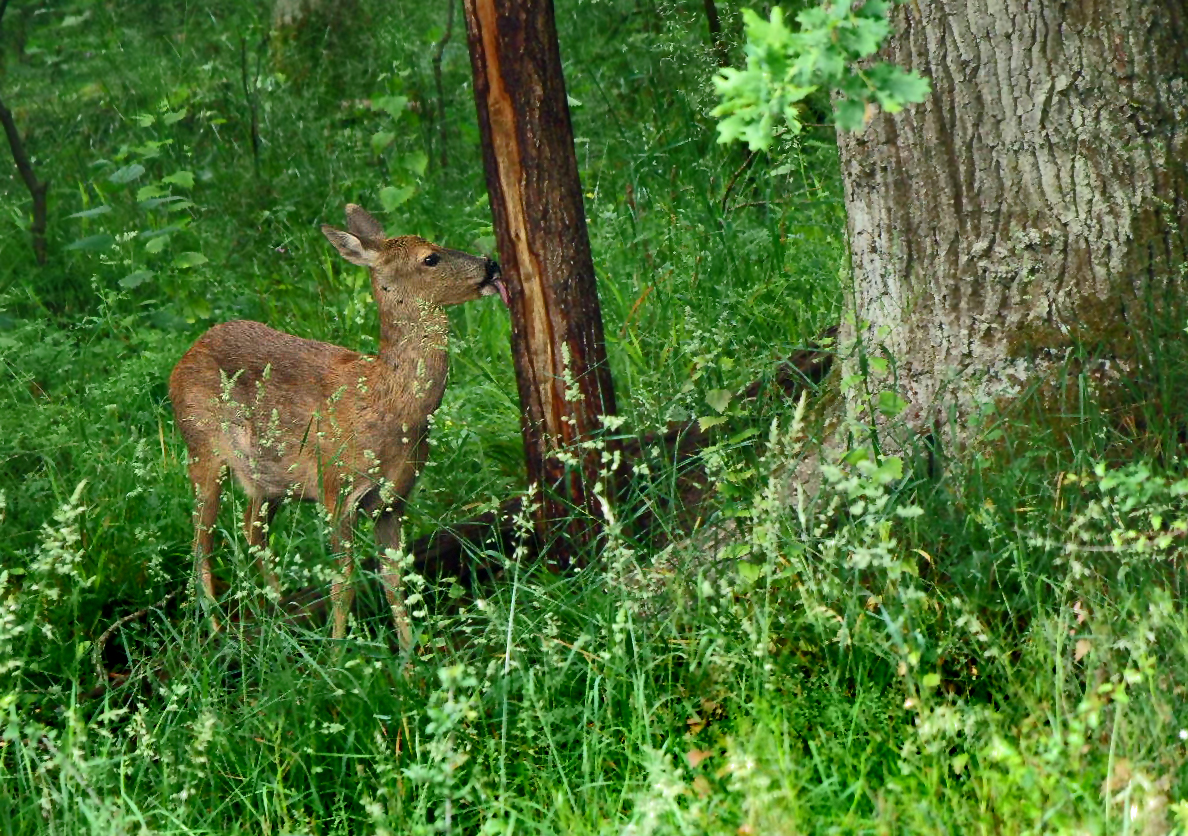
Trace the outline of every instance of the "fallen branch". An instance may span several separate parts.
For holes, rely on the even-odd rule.
[[[475,572],[485,576],[496,572],[502,564],[483,555],[506,555],[522,544],[532,556],[540,547],[535,542],[519,543],[514,521],[523,511],[521,497],[513,497],[503,502],[498,508],[456,525],[440,529],[416,541],[411,549],[417,571],[429,578],[454,577],[465,581]],[[699,454],[717,440],[717,435],[703,431],[697,421],[672,423],[665,432],[620,440],[619,484],[630,484],[633,466],[647,451],[657,447],[669,455],[672,464],[678,471],[678,493],[687,517],[696,512],[710,490]],[[787,399],[796,399],[805,389],[815,389],[825,378],[833,364],[833,351],[814,346],[796,351],[778,367],[770,380],[755,381],[743,390],[741,397],[752,401],[774,390]],[[837,330],[834,326],[823,333],[817,343],[826,345],[836,337]],[[647,531],[655,526],[649,513],[637,519],[638,527]]]
[[[104,687],[107,679],[107,673],[102,662],[102,657],[106,645],[116,631],[128,623],[145,615],[151,611],[162,607],[181,592],[183,588],[179,588],[168,594],[156,603],[124,616],[111,625],[100,637],[95,644],[92,656],[93,662],[100,687]]]

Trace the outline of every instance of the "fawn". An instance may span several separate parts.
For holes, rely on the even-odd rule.
[[[188,471],[195,495],[194,530],[195,575],[205,604],[214,602],[210,555],[223,478],[228,469],[245,491],[248,502],[243,522],[247,542],[267,583],[279,594],[280,584],[263,559],[266,531],[281,499],[321,501],[332,522],[331,547],[338,557],[339,573],[331,588],[333,638],[343,638],[353,597],[353,528],[359,508],[374,518],[382,581],[402,647],[411,647],[412,633],[404,607],[399,567],[385,552],[397,547],[403,506],[428,455],[428,419],[441,403],[446,383],[448,319],[443,307],[498,293],[506,304],[508,295],[496,261],[442,248],[416,236],[386,238],[379,223],[359,205],[346,205],[347,231],[324,225],[321,232],[348,262],[368,268],[381,326],[378,356],[361,354],[335,345],[293,336],[253,321],[232,321],[212,327],[200,337],[175,366],[168,384],[176,421],[188,450]]]

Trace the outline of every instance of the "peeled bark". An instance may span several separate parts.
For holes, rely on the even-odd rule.
[[[551,0],[523,0],[514,4],[488,0],[465,0],[464,6],[487,183],[499,251],[510,292],[513,352],[520,398],[529,483],[540,487],[541,499],[535,530],[553,562],[564,566],[595,533],[601,512],[594,488],[601,474],[601,452],[583,444],[600,430],[601,416],[615,412],[614,394],[604,346],[602,323]]]
[[[886,58],[932,79],[931,99],[894,115],[878,114],[862,133],[839,135],[853,264],[852,307],[857,319],[843,331],[843,342],[860,339],[865,355],[885,354],[891,360],[881,388],[896,389],[910,404],[904,414],[911,428],[924,431],[970,415],[980,402],[1003,403],[1043,378],[1078,346],[1124,370],[1134,357],[1134,330],[1185,289],[1180,267],[1188,257],[1188,44],[1188,4],[1183,0],[1064,3],[1052,0],[938,0],[895,7]]]

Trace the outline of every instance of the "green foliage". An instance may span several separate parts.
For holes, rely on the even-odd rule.
[[[821,89],[834,93],[834,121],[842,130],[858,130],[869,121],[872,107],[877,104],[889,113],[896,113],[908,104],[922,102],[930,92],[929,80],[887,62],[861,63],[879,50],[890,31],[888,16],[891,4],[882,0],[833,0],[802,11],[796,16],[800,28],[795,33],[785,25],[782,8],[776,6],[766,21],[749,8],[741,11],[746,26],[745,69],[724,68],[713,80],[721,102],[712,112],[718,119],[719,142],[745,141],[752,150],[768,149],[779,127],[796,136],[803,130],[799,112],[806,97]]]
[[[451,168],[441,170],[430,55],[444,25],[445,7],[408,0],[354,4],[371,48],[334,51],[348,33],[302,32],[298,47],[324,57],[289,75],[268,45],[257,64],[250,43],[268,28],[252,4],[75,3],[5,19],[5,33],[24,32],[24,55],[8,50],[4,88],[51,183],[51,263],[37,267],[23,226],[28,197],[14,172],[0,167],[0,739],[0,833],[411,833],[1168,832],[1188,795],[1188,644],[1184,472],[1172,408],[1184,401],[1183,356],[1170,338],[1153,343],[1159,374],[1137,394],[1141,426],[1164,429],[1146,449],[1119,435],[1112,412],[1085,403],[1057,432],[997,414],[980,450],[926,479],[914,456],[882,456],[869,424],[904,407],[872,383],[893,369],[889,357],[865,356],[849,386],[870,405],[836,436],[853,440],[820,467],[796,468],[815,427],[810,415],[775,394],[743,392],[837,318],[846,242],[832,130],[777,137],[779,154],[751,157],[715,142],[713,58],[699,4],[610,0],[556,6],[610,354],[622,416],[609,431],[636,434],[698,420],[712,440],[696,461],[703,481],[659,444],[646,446],[598,553],[584,571],[555,576],[514,553],[481,582],[408,573],[408,605],[422,643],[411,656],[398,652],[376,577],[360,572],[360,602],[349,641],[332,644],[322,624],[278,611],[262,586],[238,527],[244,497],[228,489],[215,562],[229,623],[215,636],[190,597],[191,495],[164,385],[173,363],[210,323],[243,317],[366,351],[377,329],[364,273],[335,260],[317,231],[351,200],[386,213],[386,226],[471,250],[492,247],[464,40],[457,29],[442,62]],[[409,537],[472,517],[525,486],[506,315],[495,302],[453,311],[450,389],[434,420],[430,459],[409,509]],[[333,571],[326,522],[310,507],[284,509],[271,527],[266,553],[290,590],[325,596]],[[720,2],[728,48],[739,19]],[[1073,372],[1072,392],[1091,389],[1089,373]],[[252,99],[261,143],[252,149]]]

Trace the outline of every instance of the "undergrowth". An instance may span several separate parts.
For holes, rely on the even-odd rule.
[[[339,267],[316,230],[354,200],[375,211],[390,229],[477,252],[493,246],[460,21],[442,53],[444,125],[438,115],[433,57],[446,23],[445,7],[355,0],[348,28],[278,40],[262,6],[72,3],[9,9],[0,86],[51,189],[50,263],[38,267],[28,246],[27,197],[15,172],[0,174],[0,662],[0,833],[432,833],[1167,832],[1184,829],[1188,647],[1181,563],[1188,534],[1188,481],[1168,412],[1186,390],[1171,344],[1151,343],[1152,372],[1127,419],[1086,397],[1046,426],[1024,409],[987,418],[980,448],[937,469],[877,452],[863,426],[839,435],[860,440],[817,461],[806,405],[742,390],[839,319],[844,226],[833,136],[819,128],[765,156],[720,148],[714,140],[711,51],[699,4],[604,2],[560,3],[558,22],[623,434],[640,435],[698,419],[713,442],[697,459],[714,490],[700,507],[681,508],[684,475],[646,446],[635,475],[663,537],[643,537],[634,507],[612,507],[607,536],[585,570],[557,576],[517,555],[478,555],[497,569],[483,581],[407,579],[418,651],[397,652],[371,576],[348,641],[332,642],[323,624],[279,616],[261,588],[237,525],[243,498],[232,493],[219,526],[218,574],[230,589],[222,604],[252,614],[213,634],[192,600],[190,495],[164,385],[171,367],[202,329],[238,317],[368,351],[379,333],[362,273]],[[485,302],[453,311],[450,386],[434,421],[431,458],[408,511],[412,536],[477,515],[525,488],[505,312]],[[313,508],[286,509],[268,539],[288,587],[326,594],[329,536]],[[1090,391],[1089,373],[1070,365],[1066,390]],[[727,40],[739,34],[733,7],[721,4]]]

